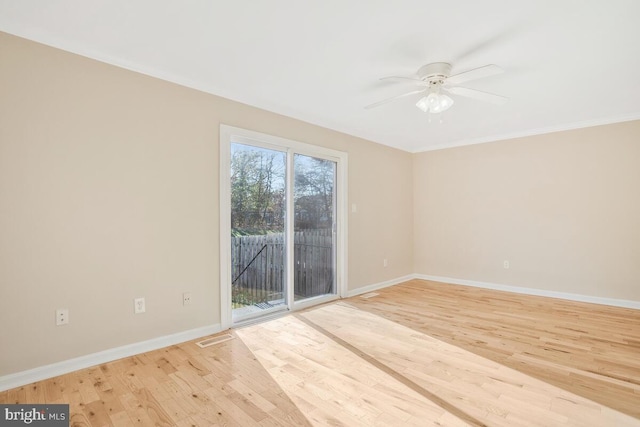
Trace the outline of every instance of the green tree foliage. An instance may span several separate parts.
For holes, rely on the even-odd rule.
[[[282,230],[284,225],[284,192],[285,158],[283,153],[243,146],[234,146],[231,159],[231,225],[237,234],[252,234],[274,230]]]
[[[232,146],[231,167],[231,225],[233,235],[261,234],[272,232],[280,232],[284,229],[285,195],[285,153],[235,144]],[[295,230],[322,228],[330,228],[333,221],[335,162],[301,155],[295,155],[295,186],[294,184]]]

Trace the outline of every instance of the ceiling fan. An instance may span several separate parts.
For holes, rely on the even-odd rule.
[[[411,95],[424,94],[415,105],[425,113],[438,114],[450,108],[455,101],[445,93],[462,96],[496,104],[503,104],[508,101],[508,98],[498,95],[474,89],[456,86],[461,83],[502,73],[502,68],[492,64],[473,69],[457,74],[451,75],[451,63],[437,62],[422,66],[416,73],[416,77],[394,76],[384,77],[379,80],[392,80],[412,82],[421,88],[368,105],[364,109],[370,109]]]

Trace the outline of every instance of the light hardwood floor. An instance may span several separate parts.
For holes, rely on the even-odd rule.
[[[190,342],[87,369],[0,393],[0,403],[70,403],[73,425],[156,425],[201,426],[225,425],[304,426],[442,425],[460,426],[640,426],[640,311],[415,280],[379,291],[373,298],[354,297],[232,331],[233,339],[203,350]]]

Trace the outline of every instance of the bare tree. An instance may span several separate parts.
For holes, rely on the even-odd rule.
[[[295,172],[295,198],[294,202],[296,207],[296,229],[313,228],[326,228],[331,227],[333,218],[335,171],[335,163],[327,160],[303,156],[297,157]]]
[[[273,229],[282,229],[284,222],[283,202],[284,198],[284,153],[241,146],[232,150],[231,165],[231,223],[232,229],[241,229],[255,231],[267,231]]]

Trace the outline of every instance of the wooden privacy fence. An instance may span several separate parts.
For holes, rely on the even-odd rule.
[[[232,300],[235,305],[252,305],[284,298],[285,254],[284,233],[273,233],[266,235],[231,237]],[[333,238],[331,230],[302,230],[294,233],[294,293],[297,298],[307,298],[333,292],[334,273],[333,268]]]

